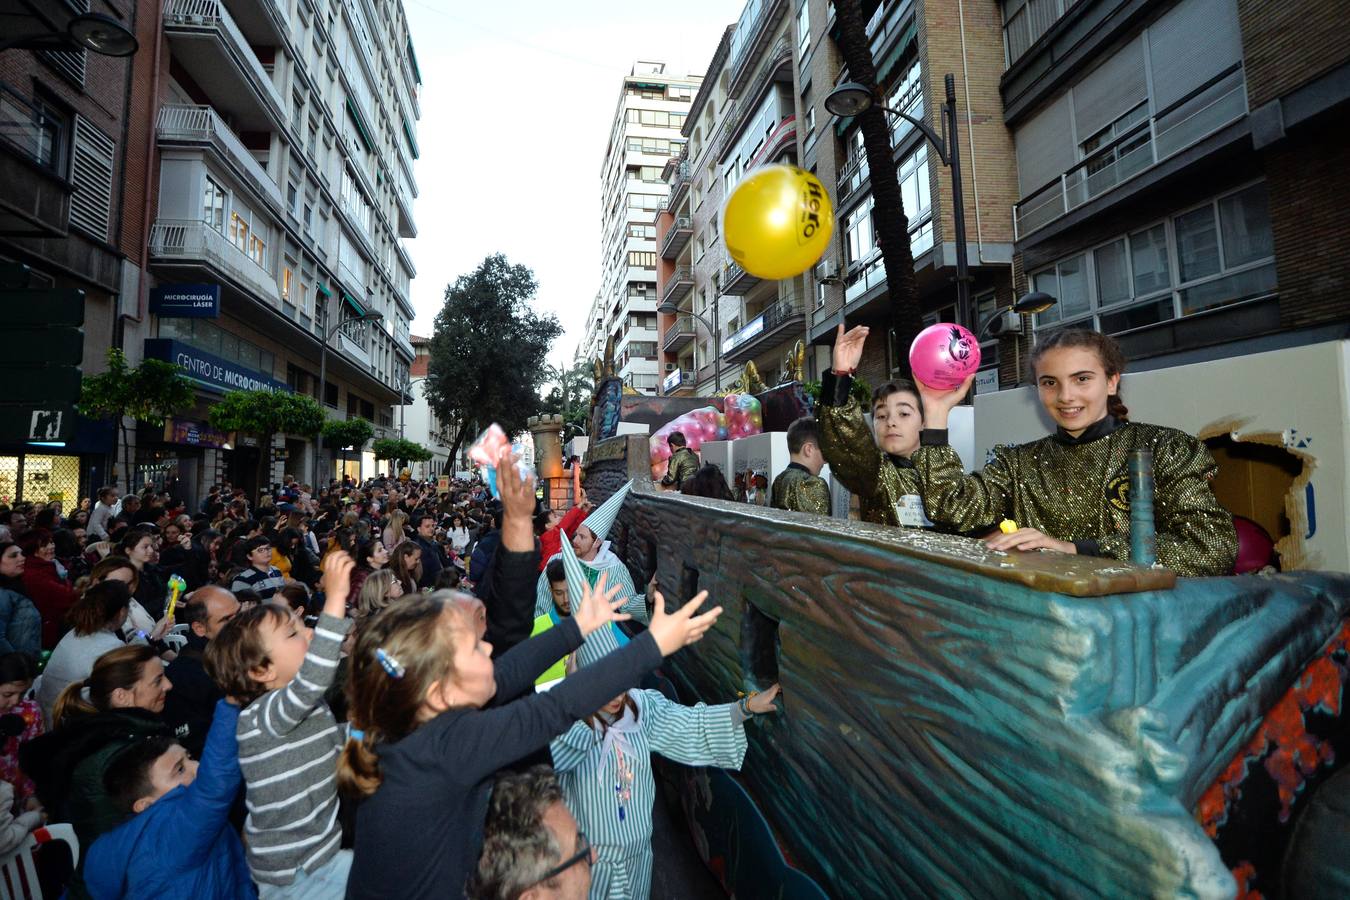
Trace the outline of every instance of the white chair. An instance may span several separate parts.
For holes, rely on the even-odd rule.
[[[52,841],[62,841],[69,846],[73,867],[78,865],[80,849],[72,824],[55,824],[39,828],[30,833],[18,848],[0,859],[0,900],[42,900],[42,893],[33,859],[34,852],[37,847]]]
[[[164,643],[171,647],[176,652],[180,651],[188,644],[188,637],[184,634],[171,632],[164,634],[163,639]]]
[[[186,636],[190,633],[191,625],[179,623],[172,626],[169,630],[170,634],[182,635]]]

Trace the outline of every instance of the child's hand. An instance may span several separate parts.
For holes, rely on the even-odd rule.
[[[837,371],[846,372],[856,370],[861,359],[865,342],[869,332],[869,328],[865,326],[856,326],[846,332],[842,322],[838,327],[832,357],[832,368]]]
[[[174,624],[173,620],[170,616],[166,615],[158,621],[147,638],[152,641],[157,641],[161,640]]]
[[[346,616],[346,602],[350,589],[350,580],[355,564],[350,555],[338,548],[327,554],[322,563],[322,574],[321,585],[325,595],[324,612],[339,619]]]
[[[654,610],[649,628],[663,655],[668,656],[685,646],[697,642],[716,621],[723,609],[719,606],[701,615],[694,615],[698,608],[706,601],[708,594],[706,590],[699,593],[675,613],[671,614],[666,613],[664,597],[658,592],[654,593]]]
[[[582,598],[578,608],[572,613],[583,636],[587,636],[607,623],[628,620],[630,616],[617,611],[628,598],[614,599],[622,586],[606,587],[607,573],[602,573],[595,587],[585,585]]]
[[[497,463],[497,485],[503,509],[503,519],[519,517],[532,521],[537,503],[535,492],[535,480],[532,473],[523,480],[516,464],[518,460],[508,447],[503,449]]]
[[[779,694],[781,687],[776,683],[765,691],[757,693],[746,700],[746,707],[753,714],[758,715],[779,711],[774,702]]]

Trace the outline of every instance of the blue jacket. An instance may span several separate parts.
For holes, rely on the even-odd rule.
[[[182,898],[186,900],[252,900],[257,897],[239,838],[227,818],[242,782],[235,734],[240,709],[222,700],[218,702],[196,778],[190,786],[174,788],[141,813],[96,840],[89,849],[84,872],[85,885],[94,899],[129,897]]]

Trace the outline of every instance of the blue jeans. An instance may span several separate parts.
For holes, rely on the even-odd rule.
[[[0,588],[0,653],[19,651],[37,657],[41,649],[41,615],[30,599],[11,590]]]
[[[284,885],[259,884],[259,900],[340,900],[345,897],[348,878],[353,858],[353,850],[342,849],[329,861],[312,872],[297,872],[291,884]]]

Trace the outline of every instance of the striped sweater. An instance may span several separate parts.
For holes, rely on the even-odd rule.
[[[336,761],[342,740],[336,721],[322,698],[333,681],[343,639],[353,622],[321,614],[301,669],[287,686],[268,692],[241,711],[237,733],[241,768],[246,786],[247,819],[243,830],[248,862],[254,879],[261,884],[290,885],[299,870],[311,872],[331,859],[339,848],[341,836],[335,776]]]

